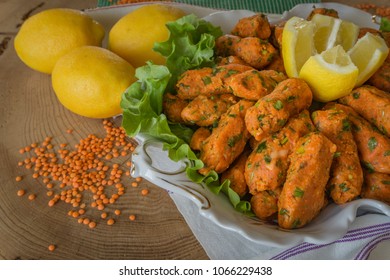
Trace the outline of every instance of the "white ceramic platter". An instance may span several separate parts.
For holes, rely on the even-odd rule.
[[[139,144],[133,155],[133,167],[132,172],[133,176],[139,176],[170,192],[182,195],[188,198],[190,203],[195,203],[201,215],[209,219],[219,226],[239,233],[244,238],[260,244],[278,247],[297,244],[303,242],[308,242],[318,244],[323,244],[335,241],[344,235],[347,231],[349,226],[357,216],[367,212],[381,213],[390,217],[390,206],[375,200],[361,199],[340,206],[332,204],[322,211],[319,216],[304,228],[292,230],[282,230],[276,225],[263,222],[255,218],[248,217],[234,210],[224,195],[215,195],[207,187],[189,180],[184,172],[185,168],[185,162],[174,162],[169,159],[167,153],[162,150],[162,143],[139,134],[136,138]],[[193,13],[221,27],[224,32],[228,33],[239,19],[255,13],[245,10],[223,11],[177,3],[168,3],[165,5],[174,5],[189,13]],[[105,43],[107,40],[107,34],[114,23],[127,13],[141,6],[140,4],[132,4],[128,5],[113,6],[85,11],[105,26],[106,32]],[[351,21],[363,27],[379,28],[376,24],[372,22],[371,15],[360,10],[335,3],[323,3],[315,6],[335,9],[339,12],[340,18]],[[292,16],[299,16],[305,18],[313,8],[313,4],[304,4],[295,7],[282,15],[268,15],[270,22],[275,23],[287,19]]]

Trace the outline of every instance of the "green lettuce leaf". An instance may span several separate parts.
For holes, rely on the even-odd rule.
[[[160,137],[165,136],[164,133],[169,127],[165,117],[162,113],[162,98],[171,75],[169,71],[165,66],[155,65],[149,62],[144,66],[137,68],[135,76],[139,80],[134,83],[123,93],[121,101],[121,107],[123,110],[123,116],[122,125],[129,136],[133,137],[140,133],[147,132]]]
[[[192,15],[188,15],[176,21],[167,24],[170,34],[168,41],[155,44],[155,50],[167,57],[167,66],[155,65],[150,62],[143,66],[136,69],[136,76],[138,80],[129,87],[122,95],[121,106],[123,113],[122,126],[130,137],[134,137],[138,134],[146,135],[161,140],[164,144],[163,148],[168,151],[169,158],[176,162],[187,158],[189,162],[186,171],[188,178],[197,183],[205,183],[214,194],[225,193],[234,207],[241,212],[250,214],[250,203],[246,201],[241,201],[240,197],[230,188],[230,184],[228,180],[221,184],[217,173],[213,171],[204,176],[197,171],[205,165],[191,149],[188,144],[193,134],[193,130],[183,125],[170,123],[162,112],[163,93],[171,91],[178,78],[184,71],[213,65],[214,61],[214,52],[215,38],[222,34],[220,28],[212,26],[211,24]]]
[[[380,29],[383,32],[390,32],[390,19],[383,16],[381,19],[380,26],[379,30]]]
[[[181,18],[176,21],[167,23],[166,25],[170,33],[170,36],[168,40],[164,42],[156,42],[153,49],[167,58],[166,65],[172,74],[172,77],[168,86],[168,90],[172,90],[179,76],[186,70],[214,65],[214,53],[215,39],[223,34],[220,27],[216,27],[204,20],[200,19],[194,15],[190,14]]]

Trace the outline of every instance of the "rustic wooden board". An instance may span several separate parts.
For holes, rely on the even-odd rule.
[[[122,213],[113,226],[106,225],[105,221],[97,219],[98,225],[93,230],[82,224],[78,224],[76,219],[67,215],[72,206],[65,203],[58,203],[53,207],[48,207],[47,189],[40,178],[36,179],[32,178],[33,171],[18,166],[18,162],[26,159],[26,154],[20,154],[19,149],[34,142],[41,142],[48,136],[53,137],[54,146],[64,142],[72,146],[89,134],[104,136],[102,121],[80,117],[66,110],[58,101],[52,89],[50,76],[31,70],[20,61],[13,48],[13,40],[24,15],[41,11],[53,7],[69,7],[78,9],[94,7],[97,1],[70,1],[60,0],[43,2],[38,0],[30,1],[12,0],[0,2],[0,41],[4,42],[4,49],[0,57],[0,98],[1,102],[0,115],[0,259],[206,259],[207,255],[190,230],[167,193],[149,182],[143,181],[138,188],[129,187],[133,179],[128,178],[122,181],[128,187],[126,193],[115,203],[115,208],[121,209]],[[27,191],[26,196],[18,197],[16,193],[21,187]],[[151,192],[146,196],[140,195],[141,188],[146,188]],[[48,244],[54,244],[58,247],[53,253],[48,250]],[[27,198],[30,193],[36,194],[36,199],[31,201]],[[136,214],[136,220],[131,222],[128,218],[130,214]],[[99,213],[88,210],[91,216],[99,217]],[[24,176],[20,183],[15,181],[16,176]],[[67,129],[74,129],[72,134],[67,133]]]

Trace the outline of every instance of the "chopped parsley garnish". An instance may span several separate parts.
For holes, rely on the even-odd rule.
[[[240,141],[242,138],[242,134],[238,134],[238,135],[233,136],[228,139],[228,146],[230,147],[234,147],[236,143]]]
[[[291,102],[297,98],[297,96],[291,95],[292,96],[288,96],[287,101],[287,102]]]
[[[378,143],[375,137],[371,137],[368,141],[368,145],[367,143],[369,149],[371,152],[377,147]]]
[[[354,99],[359,99],[360,95],[360,93],[358,92],[354,92],[352,95]]]
[[[289,213],[289,211],[287,209],[283,208],[282,207],[279,211],[279,214],[282,215],[288,215]]]
[[[375,172],[375,169],[371,163],[364,161],[363,163],[366,168],[367,168],[369,173]]]
[[[342,183],[338,185],[340,186],[339,187],[342,192],[346,192],[351,188],[347,187],[346,183]]]
[[[265,116],[265,114],[260,114],[257,118],[259,122],[261,122]]]
[[[278,126],[282,127],[286,124],[287,120],[285,119],[279,119],[277,122]]]
[[[288,137],[284,137],[281,141],[280,144],[283,145],[287,143],[288,141]]]
[[[305,150],[303,146],[300,146],[296,151],[297,154],[301,154],[305,153]]]
[[[232,75],[239,73],[237,70],[236,70],[230,69],[232,70],[228,70],[228,71],[224,77],[227,78],[231,76]]]
[[[260,153],[264,150],[265,150],[267,146],[266,145],[266,141],[264,141],[259,144],[258,145],[256,151],[256,153]]]
[[[294,220],[292,224],[292,228],[297,228],[300,224],[301,226],[301,222],[300,219],[295,219],[297,220]]]
[[[298,187],[296,187],[294,191],[293,196],[298,198],[302,198],[304,194],[304,191]]]
[[[345,131],[350,131],[351,129],[351,124],[349,120],[347,119],[343,119],[342,122],[342,130]]]
[[[202,82],[203,80],[204,85],[208,85],[212,83],[212,81],[210,77],[208,76],[204,76],[206,77],[202,77]]]
[[[271,156],[267,154],[267,155],[264,156],[264,160],[268,165],[272,160]]]
[[[273,105],[274,108],[279,111],[280,110],[284,107],[283,102],[279,100],[277,100]]]

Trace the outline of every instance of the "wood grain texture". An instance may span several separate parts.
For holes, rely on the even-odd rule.
[[[48,207],[47,189],[40,178],[32,179],[33,171],[17,166],[18,162],[26,159],[26,154],[20,154],[18,150],[32,143],[41,142],[48,136],[53,137],[53,144],[68,143],[71,147],[90,133],[102,137],[105,133],[101,120],[83,118],[68,111],[59,103],[52,89],[50,76],[30,69],[19,60],[13,48],[13,39],[24,17],[52,7],[68,7],[78,9],[90,8],[96,6],[96,1],[35,1],[10,0],[0,2],[0,42],[6,38],[7,45],[0,57],[0,101],[0,135],[0,259],[208,259],[206,255],[167,193],[149,182],[143,181],[137,189],[130,186],[131,178],[122,181],[128,186],[125,194],[115,203],[115,207],[106,211],[114,218],[113,209],[120,209],[122,213],[112,227],[99,218],[100,213],[92,208],[86,208],[89,215],[97,218],[97,227],[91,230],[87,225],[78,224],[76,219],[66,214],[73,208],[68,204],[59,202],[53,207]],[[26,190],[26,195],[21,198],[15,194],[20,187]],[[48,244],[54,244],[58,247],[53,253],[48,250]],[[148,188],[150,192],[146,197],[140,194],[142,188]],[[37,194],[36,200],[30,201],[27,197],[31,193]],[[128,218],[130,214],[136,214],[136,220],[131,222]],[[23,180],[19,182],[14,181],[16,176],[23,176]],[[74,129],[72,134],[67,133],[67,129]]]

